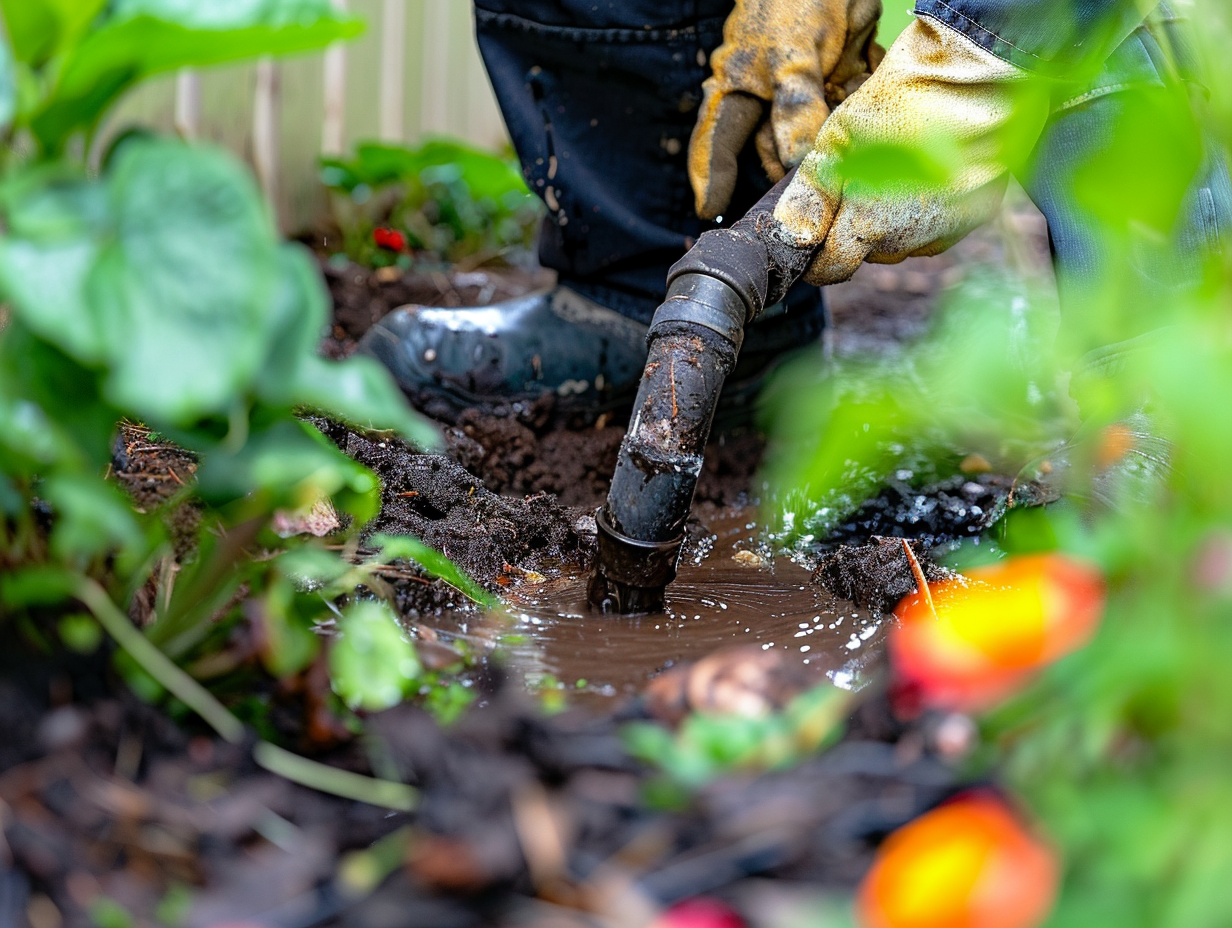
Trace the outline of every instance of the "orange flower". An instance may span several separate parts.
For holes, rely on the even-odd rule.
[[[904,598],[895,610],[896,626],[891,630],[888,645],[900,690],[924,706],[969,711],[986,708],[1019,687],[1030,674],[1084,644],[1094,632],[1104,606],[1104,584],[1097,569],[1059,554],[1017,556],[991,566],[970,570],[966,576],[929,585],[932,605],[919,591]]]
[[[929,812],[891,834],[880,847],[872,867],[859,888],[856,903],[858,922],[864,928],[1034,928],[1046,918],[1055,898],[1059,868],[1051,850],[1030,834],[1006,804],[990,794],[965,794]]]

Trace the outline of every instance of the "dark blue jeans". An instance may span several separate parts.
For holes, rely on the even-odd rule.
[[[697,218],[685,160],[711,52],[722,42],[722,26],[735,0],[475,0],[476,24],[479,46],[527,182],[548,207],[540,238],[540,260],[581,293],[646,323],[664,296],[667,270],[710,225]],[[770,186],[751,146],[744,154],[729,219],[741,216]],[[795,289],[788,300],[793,317],[823,312],[816,287]]]

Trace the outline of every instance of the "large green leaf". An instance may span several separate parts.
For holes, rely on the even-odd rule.
[[[90,303],[101,325],[110,372],[107,391],[112,402],[156,424],[187,424],[205,415],[228,412],[252,381],[265,356],[264,338],[278,271],[276,238],[259,195],[241,165],[222,153],[173,143],[142,141],[132,142],[119,152],[108,185],[114,216],[114,240],[104,249],[88,284]]]
[[[88,474],[60,474],[49,478],[40,487],[40,495],[50,503],[57,514],[51,538],[52,551],[57,557],[69,560],[97,557],[119,549],[139,550],[144,538],[130,502],[115,486]]]
[[[354,357],[337,363],[314,357],[307,357],[300,369],[299,378],[294,385],[298,403],[364,429],[375,430],[395,430],[422,450],[438,449],[443,440],[434,425],[413,410],[385,367],[367,357]]]
[[[123,413],[102,401],[99,372],[80,364],[49,343],[33,335],[21,321],[13,321],[0,339],[0,367],[4,382],[0,384],[0,445],[11,449],[11,462],[24,461],[35,466],[34,473],[45,474],[49,467],[72,467],[100,474],[110,460],[114,428]],[[6,418],[4,396],[13,398]]]
[[[104,189],[54,168],[32,170],[7,178],[0,192],[0,204],[7,228],[0,240],[0,293],[20,316],[29,329],[85,364],[104,360],[103,321],[91,310],[86,297],[86,282],[99,254],[99,242],[109,233],[108,203]]]
[[[66,52],[63,68],[49,104],[31,121],[36,134],[48,150],[57,150],[73,131],[94,125],[108,107],[129,87],[150,76],[187,67],[202,67],[265,56],[310,51],[359,34],[363,24],[336,12],[330,0],[212,0],[206,3],[195,0],[114,0],[105,18],[76,47]]]

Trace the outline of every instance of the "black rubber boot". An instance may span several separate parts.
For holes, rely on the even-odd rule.
[[[358,349],[386,366],[415,406],[435,418],[451,421],[465,408],[537,401],[545,394],[554,394],[557,412],[587,418],[628,406],[636,393],[647,354],[647,326],[586,298],[561,284],[552,289],[482,307],[434,308],[411,305],[390,312],[365,334]],[[726,406],[749,406],[765,375],[785,352],[816,342],[825,324],[823,313],[787,314],[781,305],[767,309],[766,318],[747,328],[740,362],[729,381]]]

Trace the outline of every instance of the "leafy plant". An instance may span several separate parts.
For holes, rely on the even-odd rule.
[[[359,22],[337,14],[329,0],[267,0],[261,3],[200,4],[166,0],[0,0],[10,44],[0,43],[0,127],[9,143],[0,176],[0,292],[6,308],[0,331],[0,608],[36,646],[52,646],[33,617],[60,610],[59,635],[73,648],[97,646],[97,627],[68,605],[79,600],[130,656],[127,672],[152,695],[168,689],[231,738],[240,724],[192,678],[223,676],[243,661],[227,648],[232,626],[245,615],[259,627],[264,665],[277,678],[297,674],[318,657],[322,642],[313,629],[333,616],[330,600],[305,586],[295,568],[309,561],[333,580],[335,597],[351,592],[374,575],[312,539],[279,537],[270,526],[275,513],[302,510],[327,500],[355,534],[379,506],[378,480],[299,416],[306,410],[431,447],[437,435],[407,404],[384,368],[366,359],[327,363],[315,353],[329,310],[321,278],[307,250],[281,241],[249,173],[225,152],[147,136],[124,136],[92,175],[83,157],[109,107],[141,79],[171,69],[312,49],[357,33]],[[196,480],[162,510],[140,513],[106,475],[119,420],[141,422],[196,457]],[[381,605],[355,605],[344,622],[334,666],[351,667],[380,610],[403,657],[389,664],[403,674],[414,654]],[[414,557],[475,596],[478,590],[449,563],[412,539],[386,539],[384,560]],[[189,502],[201,514],[187,548],[174,531],[174,510]],[[157,591],[138,631],[120,608],[149,585]],[[344,674],[338,690],[349,698],[353,682]],[[370,693],[351,701],[372,708]]]
[[[1232,449],[1232,417],[1216,399],[1232,391],[1232,353],[1226,311],[1232,303],[1232,259],[1209,192],[1196,196],[1205,216],[1206,252],[1178,235],[1177,217],[1192,204],[1194,177],[1209,170],[1216,196],[1230,189],[1224,154],[1232,135],[1232,67],[1225,56],[1211,55],[1211,104],[1193,106],[1184,93],[1153,86],[1122,90],[1115,99],[1120,117],[1071,189],[1103,262],[1100,277],[1072,293],[1058,341],[1035,340],[1029,377],[1004,349],[1015,340],[1004,294],[977,285],[956,298],[933,336],[888,363],[863,362],[853,383],[837,384],[813,378],[810,389],[783,390],[776,415],[783,451],[773,468],[783,499],[808,499],[824,531],[825,508],[858,502],[859,488],[896,468],[943,470],[967,452],[978,451],[1012,474],[1041,455],[1066,497],[1046,510],[1009,516],[998,540],[1003,555],[1054,550],[1096,565],[1109,582],[1104,619],[1089,645],[1055,662],[1026,691],[981,715],[981,742],[969,764],[974,778],[996,775],[1022,796],[1058,849],[1064,873],[1049,925],[1216,926],[1232,921],[1232,902],[1223,879],[1231,863],[1232,795],[1224,767],[1232,746],[1230,662],[1232,655],[1232,494],[1226,472]],[[1232,33],[1226,8],[1200,4],[1203,42],[1218,50]],[[1023,294],[1026,315],[1050,308],[1012,275],[1003,289]],[[1057,372],[1075,369],[1066,402]],[[1146,298],[1138,269],[1156,269]]]
[[[530,247],[542,209],[512,161],[453,140],[438,137],[413,148],[373,143],[360,144],[353,159],[324,159],[321,179],[334,194],[335,213],[343,229],[346,252],[354,259],[376,267],[409,260],[409,251],[427,252],[432,258],[456,262],[466,259],[476,263],[498,257],[513,249]]]
[[[722,775],[734,772],[755,772],[789,767],[828,744],[841,732],[842,722],[851,706],[851,694],[828,683],[799,694],[780,712],[755,717],[693,713],[686,717],[675,734],[654,723],[631,723],[623,729],[624,740],[631,754],[662,770],[672,786],[690,789],[700,787]]]

